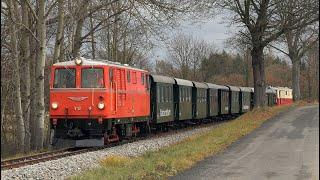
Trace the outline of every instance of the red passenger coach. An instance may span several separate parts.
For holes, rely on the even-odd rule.
[[[139,127],[145,125],[149,119],[150,109],[149,74],[147,71],[108,61],[95,61],[83,58],[76,58],[75,61],[70,61],[57,63],[52,66],[50,88],[50,117],[53,136],[53,143],[66,142],[71,143],[76,146],[98,146],[110,142],[116,141],[122,138],[129,137],[139,132]]]
[[[291,104],[293,102],[292,89],[291,89],[287,87],[270,87],[276,91],[276,95],[277,95],[276,101],[277,105]]]

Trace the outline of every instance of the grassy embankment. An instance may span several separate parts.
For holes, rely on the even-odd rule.
[[[103,167],[87,171],[70,179],[150,179],[164,179],[169,176],[175,175],[180,171],[185,170],[204,158],[222,151],[228,147],[229,145],[248,133],[261,126],[262,123],[279,113],[287,109],[292,106],[276,106],[278,107],[268,108],[257,110],[247,113],[232,121],[220,125],[207,133],[199,134],[186,139],[183,141],[168,147],[163,148],[158,151],[153,151],[145,153],[143,156],[137,157],[110,156],[100,162]]]

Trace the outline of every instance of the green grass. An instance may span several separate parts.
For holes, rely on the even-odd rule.
[[[206,157],[213,155],[226,149],[231,144],[236,141],[241,137],[249,133],[260,126],[265,121],[291,106],[276,106],[278,107],[260,109],[252,111],[232,121],[222,124],[210,131],[202,134],[195,135],[186,139],[183,141],[156,151],[150,151],[139,157],[109,156],[102,160],[101,161],[101,168],[98,168],[86,171],[77,176],[71,177],[71,179],[90,179],[94,180],[99,179],[165,179],[169,176],[174,175],[183,170],[189,168],[197,162],[204,159]]]

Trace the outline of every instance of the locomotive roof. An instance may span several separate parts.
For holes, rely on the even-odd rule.
[[[253,88],[249,87],[239,87],[241,91],[246,92],[253,92]]]
[[[210,83],[206,83],[210,89],[220,89],[229,90],[228,87],[221,85],[214,84]]]
[[[120,67],[130,69],[142,71],[148,72],[145,70],[141,69],[130,66],[126,64],[122,64],[118,62],[116,62],[100,59],[88,59],[81,57],[82,62],[81,66],[98,66],[105,65],[109,66]],[[59,62],[52,65],[54,66],[76,66],[75,62],[72,60],[71,61]]]
[[[193,83],[191,81],[177,78],[173,78],[175,79],[177,84],[180,85],[189,86],[193,87]]]
[[[240,88],[235,86],[231,86],[227,85],[227,88],[228,86],[230,90],[233,91],[240,91]]]
[[[175,82],[174,78],[169,77],[160,75],[155,75],[151,74],[150,76],[152,77],[154,82],[158,82],[165,83],[175,84]]]
[[[195,82],[193,81],[194,86],[197,88],[201,88],[208,89],[208,85],[205,83]]]

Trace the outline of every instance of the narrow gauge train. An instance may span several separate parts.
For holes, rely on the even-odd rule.
[[[202,83],[181,79],[157,75],[151,75],[147,71],[113,62],[100,60],[96,61],[80,57],[72,61],[62,62],[54,64],[51,70],[50,93],[50,119],[52,142],[55,145],[70,145],[78,147],[100,146],[134,136],[140,133],[147,133],[156,128],[166,128],[173,125],[179,125],[183,123],[192,121],[196,122],[203,119],[209,119],[226,116],[242,114],[250,110],[253,106],[253,88],[245,87],[225,86],[208,83]],[[272,91],[267,93],[275,98],[276,94]],[[270,101],[269,106],[275,105],[275,101]]]

